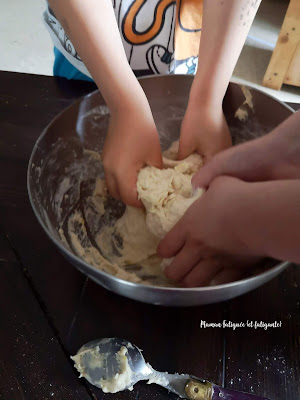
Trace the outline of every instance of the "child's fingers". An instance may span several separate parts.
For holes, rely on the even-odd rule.
[[[142,204],[140,200],[138,200],[138,196],[136,184],[137,178],[137,173],[133,174],[133,175],[128,177],[127,172],[126,175],[122,176],[124,175],[119,175],[117,179],[117,183],[120,195],[120,197],[125,204],[131,206],[141,208]],[[125,170],[123,173],[124,174]]]
[[[163,167],[163,163],[162,154],[159,146],[159,151],[155,151],[152,153],[151,154],[151,158],[144,164],[147,165],[152,166],[160,169]]]
[[[181,135],[179,142],[178,154],[177,156],[178,160],[182,160],[186,158],[194,152],[195,152],[195,145],[192,140],[183,140]]]
[[[117,199],[120,199],[120,194],[117,183],[113,174],[106,172],[105,175],[106,184],[109,192],[111,196]]]

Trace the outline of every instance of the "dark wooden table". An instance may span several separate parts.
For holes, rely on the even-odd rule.
[[[55,399],[176,399],[174,395],[155,385],[137,384],[133,392],[105,395],[98,389],[79,379],[69,357],[84,343],[95,338],[117,336],[126,338],[144,349],[144,357],[156,368],[162,371],[190,373],[213,381],[227,387],[256,393],[274,400],[300,400],[300,267],[292,266],[277,278],[255,291],[225,303],[191,308],[168,308],[142,304],[111,293],[92,282],[75,269],[61,256],[40,227],[30,207],[26,185],[26,173],[28,161],[35,142],[44,128],[55,115],[79,97],[95,89],[93,84],[39,76],[0,72],[0,330],[0,399],[14,400]],[[244,328],[236,329],[200,328],[200,321],[221,322],[225,320],[235,322],[248,321],[281,322],[281,328],[259,329]]]

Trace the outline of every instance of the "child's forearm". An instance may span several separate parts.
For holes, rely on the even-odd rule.
[[[120,109],[130,107],[134,108],[139,104],[146,102],[145,96],[128,63],[117,25],[111,1],[109,0],[90,0],[86,1],[78,0],[49,0],[49,3],[74,45],[78,53],[84,62],[99,88],[109,107],[112,113]]]
[[[203,100],[207,103],[212,102],[217,105],[221,104],[234,68],[261,0],[250,1],[246,0],[204,0],[203,17],[203,24],[199,52],[199,58],[198,69],[191,92],[191,98],[195,100],[198,104]]]
[[[235,234],[248,249],[253,249],[257,254],[300,263],[300,180],[283,180],[281,181],[274,181],[254,183],[244,183],[242,196],[232,209],[225,211],[229,214],[225,217],[229,225],[234,227]]]

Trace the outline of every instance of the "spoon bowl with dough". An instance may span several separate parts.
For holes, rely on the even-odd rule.
[[[117,338],[106,338],[92,341],[82,346],[76,355],[71,357],[75,364],[76,369],[80,372],[81,376],[88,380],[92,384],[100,388],[105,392],[109,392],[114,393],[123,390],[132,388],[134,384],[141,380],[148,379],[154,372],[151,366],[146,363],[140,350],[135,346],[126,340]]]
[[[150,364],[146,362],[139,348],[128,341],[124,339],[114,338],[106,338],[92,341],[81,347],[76,355],[70,358],[75,362],[75,368],[80,372],[80,376],[88,380],[91,384],[100,388],[105,392],[114,393],[128,389],[133,391],[133,386],[139,381],[147,380],[148,384],[153,383],[158,384],[182,398],[204,400],[216,400],[222,398],[229,400],[267,400],[267,399],[251,394],[226,389],[207,381],[188,374],[170,374],[166,372],[159,372],[153,369]]]

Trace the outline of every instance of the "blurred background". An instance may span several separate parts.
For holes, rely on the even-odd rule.
[[[52,67],[54,58],[53,47],[49,34],[43,24],[42,14],[47,4],[44,0],[0,0],[0,70],[46,75],[52,75]],[[233,81],[253,86],[266,92],[283,101],[295,102],[300,103],[300,87],[284,85],[280,91],[264,88],[261,84],[278,37],[279,32],[290,0],[262,0],[260,8],[254,21],[233,75]]]

